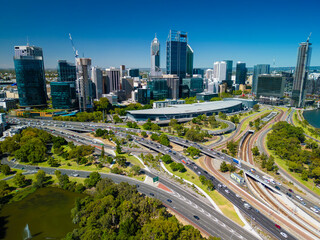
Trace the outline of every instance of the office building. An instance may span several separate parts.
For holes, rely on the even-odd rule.
[[[121,78],[121,87],[122,89],[125,93],[126,99],[129,99],[131,97],[131,93],[134,89],[134,82],[132,77],[128,76]]]
[[[214,63],[213,76],[214,81],[220,83],[225,80],[227,79],[227,63],[224,61],[218,61]]]
[[[178,76],[172,75],[164,75],[164,79],[165,78],[167,79],[168,93],[168,98],[173,99],[177,99],[179,98],[179,94],[180,80]]]
[[[151,99],[156,100],[154,101],[162,100],[168,98],[168,90],[167,79],[165,78],[150,78],[152,79],[148,81],[147,85],[150,90],[151,94]]]
[[[15,67],[17,88],[18,88],[20,107],[42,107],[46,106],[47,102],[47,96],[45,75],[42,48],[33,46],[15,46],[15,50],[14,63]]]
[[[186,63],[187,65],[186,72],[191,78],[193,75],[193,65],[194,53],[192,49],[188,43],[187,46],[187,59]]]
[[[149,89],[145,87],[144,88],[140,88],[136,90],[138,91],[137,94],[137,101],[142,104],[149,104],[151,99],[150,89]]]
[[[120,90],[120,70],[113,67],[106,69],[106,71],[107,81],[109,85],[109,92],[117,91]]]
[[[156,108],[162,108],[174,105],[181,104],[185,104],[185,100],[175,100],[168,99],[161,101],[157,101],[153,102],[153,106],[154,110]]]
[[[1,98],[0,99],[0,109],[2,109],[6,111],[13,109],[15,109],[17,105],[18,102],[17,99]]]
[[[247,71],[246,64],[241,62],[238,62],[236,66],[236,78],[235,83],[238,84],[242,84],[244,85],[246,81],[247,75]]]
[[[92,95],[91,97],[92,91],[92,82],[90,78],[91,63],[91,59],[89,58],[76,58],[77,70],[77,91],[78,95],[79,107],[80,111],[86,111],[90,109],[92,109]]]
[[[72,109],[77,108],[77,103],[76,90],[75,81],[68,82],[64,81],[65,82],[52,82],[50,83],[51,91],[52,103],[52,107],[55,109]]]
[[[204,76],[204,70],[199,68],[193,68],[193,74],[200,75],[201,75],[202,79]]]
[[[126,76],[127,76],[125,65],[120,65],[120,78],[122,78]]]
[[[257,86],[258,76],[261,74],[270,74],[270,65],[268,64],[257,64],[259,65],[254,65],[252,81],[252,93],[256,94],[257,90]]]
[[[199,101],[210,101],[212,98],[220,96],[217,94],[219,93],[205,92],[200,92],[202,93],[197,93],[196,95],[196,99]]]
[[[214,70],[212,69],[207,69],[205,73],[205,78],[213,80],[214,74]]]
[[[151,63],[150,76],[161,76],[162,74],[162,72],[160,66],[160,43],[156,36],[155,37],[151,43]]]
[[[92,67],[91,75],[91,79],[94,84],[95,92],[94,98],[96,99],[100,99],[102,97],[103,91],[103,74],[101,69],[97,67]]]
[[[257,98],[260,98],[260,96],[269,97],[273,97],[282,98],[284,95],[284,91],[285,83],[286,79],[280,74],[260,74],[258,77],[257,86],[257,90],[256,94]]]
[[[59,60],[58,63],[57,71],[58,75],[58,81],[62,82],[66,82],[75,81],[77,77],[76,74],[76,67],[74,64],[70,63],[69,63],[65,60]]]
[[[232,79],[232,73],[233,65],[233,61],[231,60],[224,60],[224,61],[226,64],[226,79],[223,80],[227,80],[228,86],[231,85],[229,84]],[[231,84],[232,86],[232,83]]]
[[[298,49],[298,53],[297,64],[295,70],[294,77],[292,94],[291,101],[291,105],[295,107],[300,107],[298,108],[304,107],[305,103],[306,87],[307,78],[309,73],[309,69],[311,57],[311,53],[312,49],[311,47],[311,43],[309,43],[309,37],[308,40],[305,42],[300,43],[300,47]]]
[[[170,30],[167,40],[166,45],[166,73],[172,75],[176,75],[180,78],[180,83],[185,76],[186,76],[187,66],[187,33],[185,32]]]
[[[203,92],[204,88],[203,83],[203,79],[201,78],[184,78],[182,81],[182,85],[188,86],[187,87],[189,91],[189,97],[193,97],[196,96],[197,93],[199,93]]]
[[[128,75],[133,78],[138,77],[140,77],[140,74],[139,69],[129,69],[128,72],[129,74]]]

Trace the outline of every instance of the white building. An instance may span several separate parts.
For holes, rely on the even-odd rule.
[[[205,78],[208,79],[213,79],[213,73],[214,73],[213,69],[207,69],[205,73]]]
[[[216,82],[220,83],[224,80],[226,80],[227,65],[225,61],[216,61],[218,62],[214,62],[214,67],[213,71],[214,71],[213,77],[214,81],[218,81]]]
[[[106,69],[106,73],[108,80],[109,84],[109,88],[110,92],[122,90],[120,88],[120,69],[117,69],[113,67]]]

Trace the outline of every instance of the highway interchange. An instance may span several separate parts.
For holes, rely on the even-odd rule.
[[[275,228],[275,223],[255,209],[248,209],[244,207],[244,200],[229,189],[228,194],[225,187],[219,187],[220,182],[210,174],[199,166],[182,155],[173,151],[169,152],[168,148],[157,143],[135,136],[133,136],[138,143],[157,152],[170,155],[177,162],[185,161],[187,166],[198,175],[202,175],[211,180],[218,191],[250,218],[253,219],[267,231],[275,237],[279,239],[287,239],[279,233],[284,232],[288,239],[296,239],[294,236],[282,229]],[[184,209],[179,210],[182,205],[186,207],[186,201],[180,201],[179,206],[169,206],[174,208],[179,212],[202,228],[206,232],[215,236],[220,236],[224,239],[221,232],[217,233],[217,230],[222,228],[213,223],[208,226],[205,225],[213,216],[212,212],[214,212],[214,217],[226,225],[225,236],[230,236],[230,232],[227,228],[236,229],[235,226],[239,228],[235,232],[234,237],[238,237],[242,236],[246,239],[256,239],[252,235],[223,216],[215,211],[212,207],[207,205],[196,199],[192,199],[192,202],[201,207],[197,214],[200,220],[195,220],[194,213],[188,212],[184,213]],[[137,132],[141,130],[120,128],[109,124],[97,124],[85,123],[53,121],[26,119],[19,119],[19,124],[30,123],[30,125],[44,128],[46,124],[70,130],[91,131],[100,128],[110,128],[117,132],[118,136],[125,137],[128,131]],[[199,144],[175,137],[169,137],[171,141],[184,147],[193,146],[199,148],[202,153],[212,158],[219,158],[226,161],[233,162],[231,157],[218,151],[201,146]],[[245,171],[249,176],[267,186],[274,191],[277,191],[271,183],[265,183],[262,179],[264,174],[258,171],[253,174],[249,170],[253,167],[246,163],[242,162],[241,166],[237,166]],[[187,199],[194,197],[189,194],[182,194],[180,188],[179,191],[175,185],[161,178],[160,181],[177,193]],[[149,185],[141,187],[141,182],[139,182],[139,191],[149,196],[151,189],[156,189]],[[168,193],[158,189],[161,193],[156,197],[169,205],[168,198]],[[86,137],[81,141],[85,141],[84,144],[93,144],[94,142]],[[278,184],[281,192],[286,194],[289,190]],[[86,177],[89,172],[79,173],[80,177]],[[115,176],[119,177],[123,180],[120,176],[115,175],[110,178],[115,179]],[[68,174],[73,174],[68,170],[64,170]],[[9,122],[16,121],[10,117]],[[46,169],[46,171],[52,171],[52,169]],[[175,204],[175,201],[169,204]],[[147,189],[149,191],[142,192]]]

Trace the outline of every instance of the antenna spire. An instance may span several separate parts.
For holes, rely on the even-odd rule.
[[[308,37],[307,41],[308,43],[311,36],[312,32],[311,31]]]

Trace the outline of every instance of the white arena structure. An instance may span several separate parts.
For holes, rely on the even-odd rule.
[[[234,100],[236,101],[217,101],[200,103],[188,104],[173,105],[169,107],[152,109],[138,110],[128,111],[127,115],[128,119],[135,121],[145,121],[149,119],[153,121],[160,121],[174,119],[193,118],[204,114],[208,116],[220,113],[218,112],[226,113],[230,113],[239,111],[243,109],[242,102]]]

